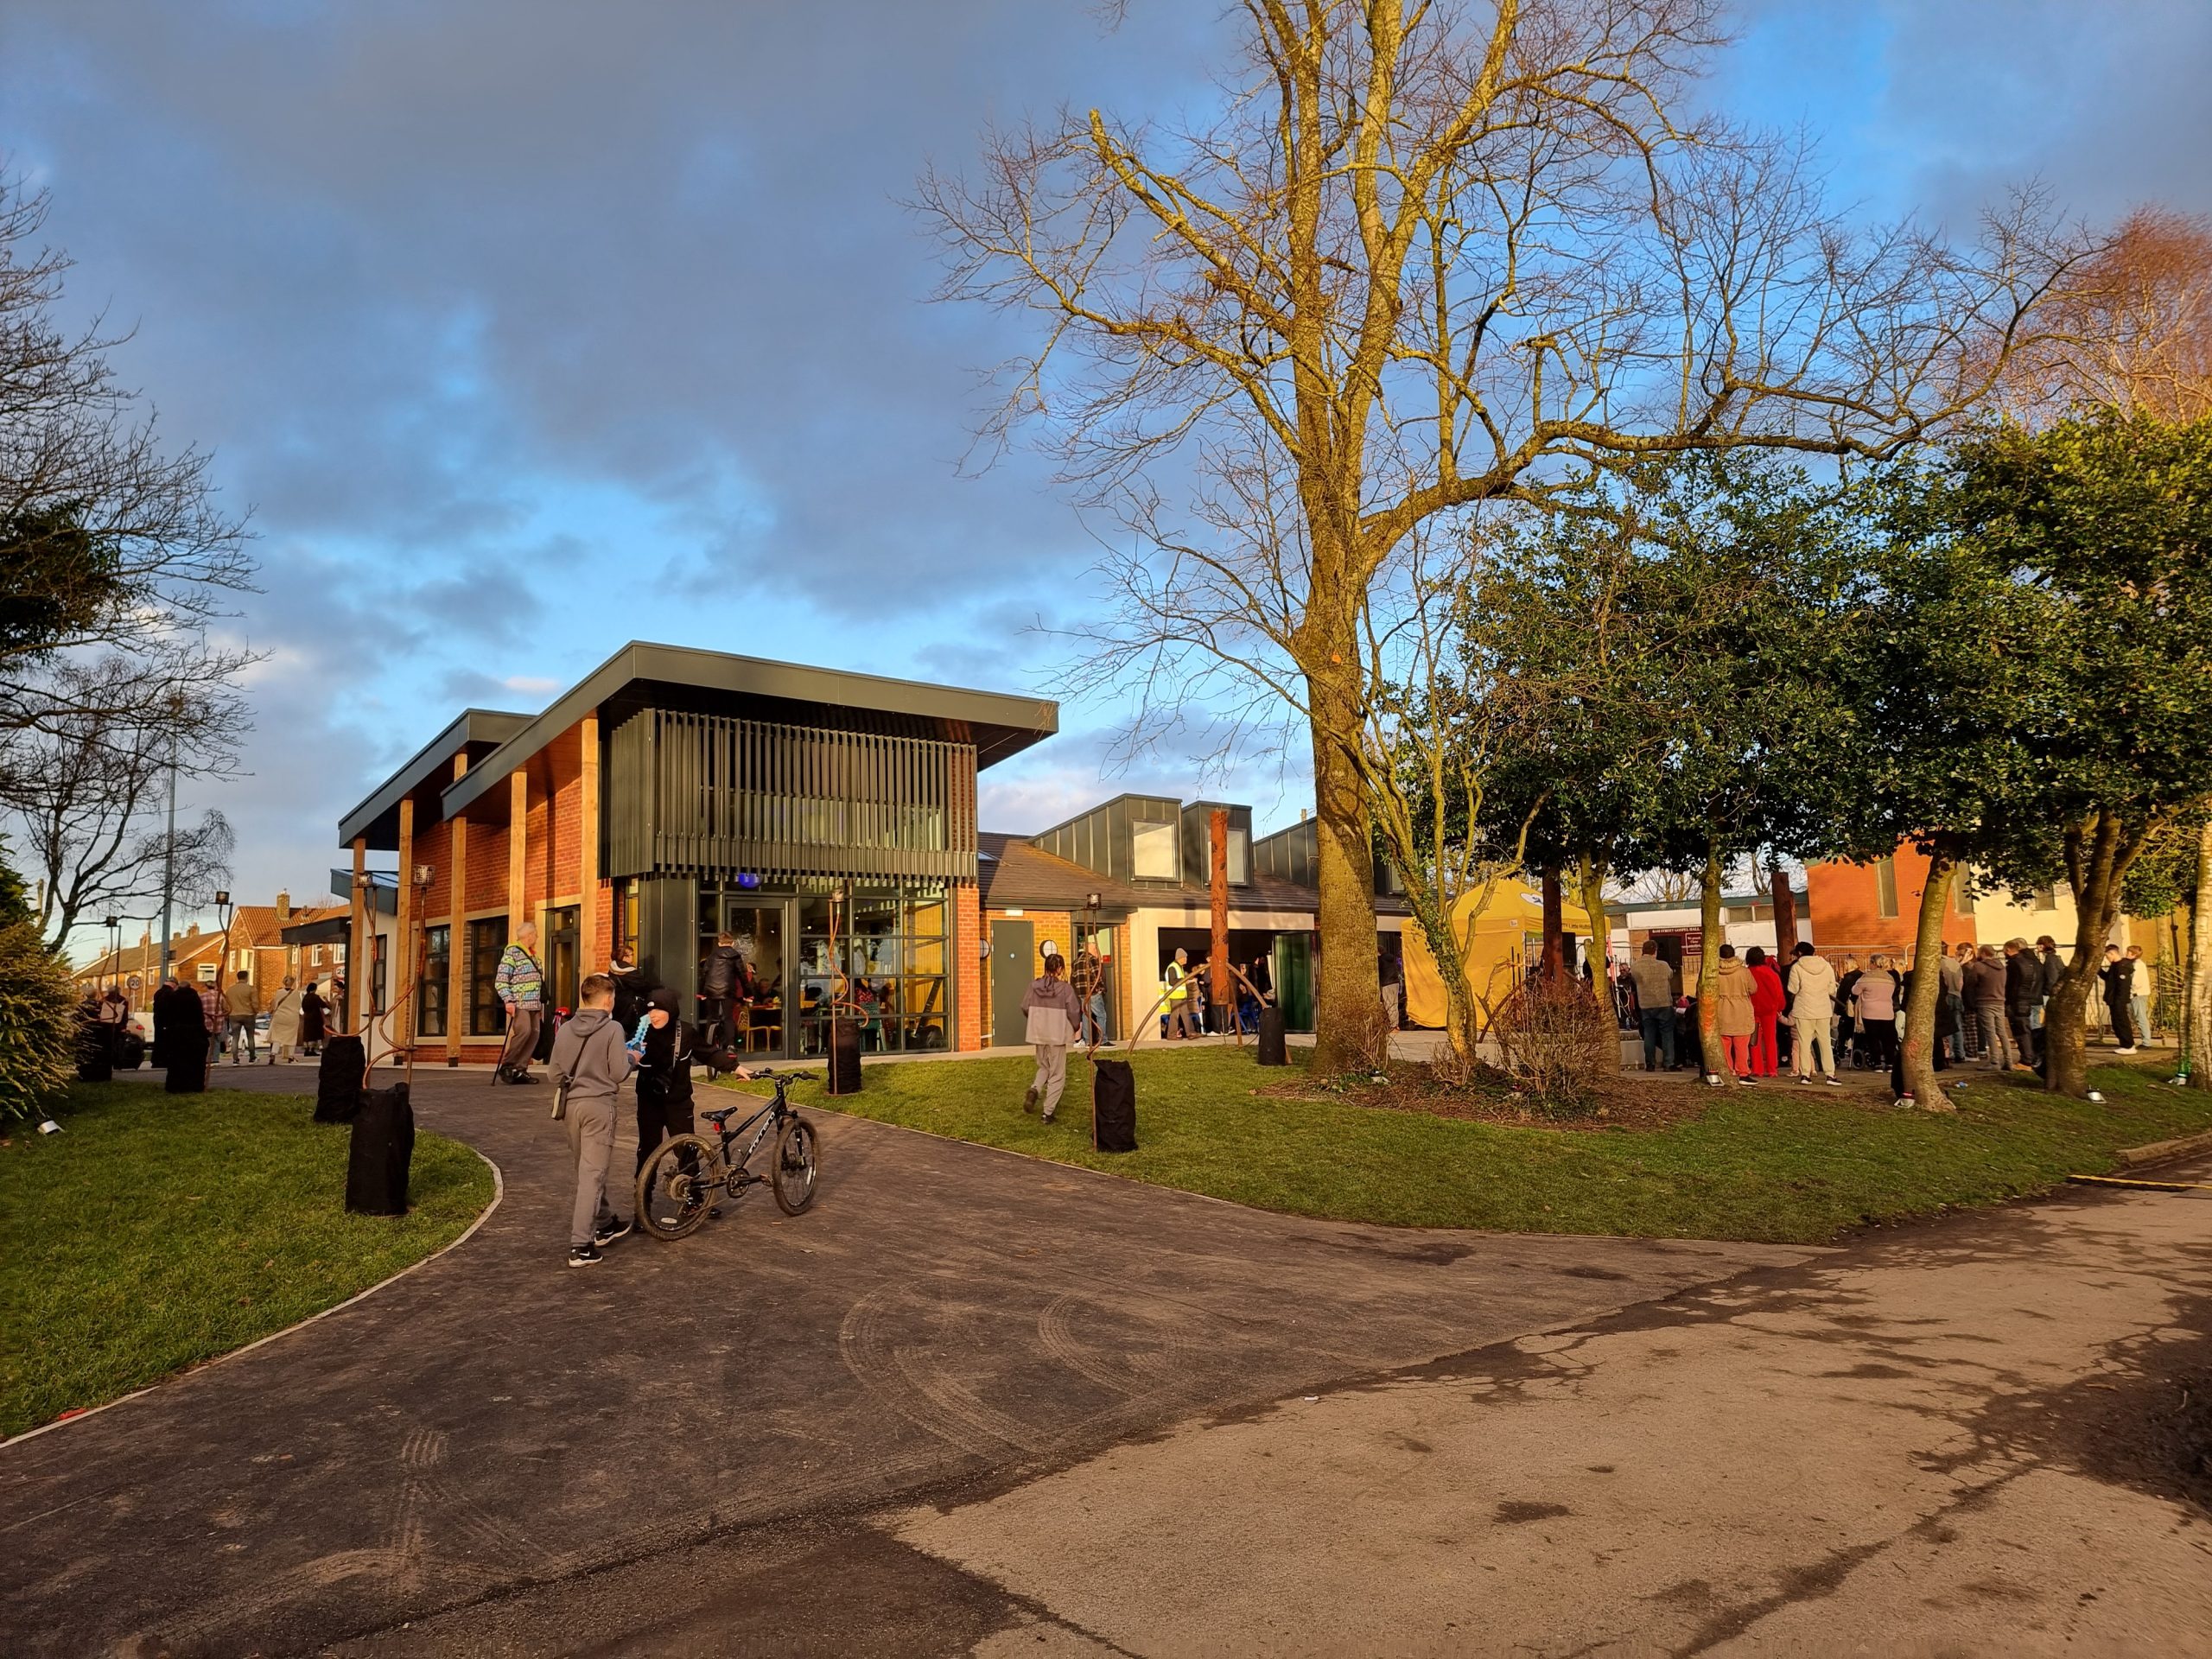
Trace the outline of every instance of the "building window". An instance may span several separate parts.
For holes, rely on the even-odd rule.
[[[639,935],[640,883],[632,879],[625,879],[614,884],[613,912],[613,946],[617,956],[635,952]]]
[[[1896,918],[1899,913],[1894,856],[1881,858],[1876,865],[1877,894],[1877,914],[1883,918]]]
[[[451,929],[449,924],[425,927],[425,967],[417,998],[417,1032],[423,1037],[447,1035],[447,1006],[449,979]]]
[[[1179,828],[1175,823],[1138,823],[1132,827],[1132,870],[1135,879],[1176,880],[1179,874],[1178,856]]]
[[[502,1033],[505,1025],[504,1011],[497,997],[494,982],[499,958],[507,943],[507,920],[504,916],[468,922],[466,933],[467,959],[463,970],[467,987],[467,1035],[492,1036]]]
[[[1228,832],[1226,842],[1227,882],[1233,887],[1249,885],[1250,879],[1250,838],[1249,830],[1231,826]]]
[[[1974,910],[1974,897],[1971,883],[1966,873],[1962,870],[1955,874],[1954,889],[1954,907],[1956,913],[1961,916],[1972,916]]]
[[[197,965],[197,979],[202,983],[214,983],[218,976],[218,964],[213,962],[204,962]]]
[[[2032,898],[2031,910],[2041,912],[2054,912],[2057,909],[2056,887],[2044,887],[2035,890]]]
[[[899,887],[854,892],[849,910],[841,901],[836,973],[829,931],[832,900],[827,895],[804,896],[799,902],[799,1051],[812,1057],[827,1052],[829,1001],[840,995],[849,1013],[860,1022],[861,1047],[869,1052],[941,1050],[950,1046],[949,906],[944,888],[925,883]]]

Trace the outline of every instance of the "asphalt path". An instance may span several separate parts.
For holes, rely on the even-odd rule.
[[[786,1219],[761,1195],[680,1244],[626,1239],[591,1270],[564,1268],[570,1161],[543,1090],[493,1089],[480,1075],[416,1074],[418,1121],[478,1147],[502,1170],[505,1199],[467,1243],[352,1306],[103,1411],[0,1449],[0,1619],[11,1656],[277,1654],[345,1647],[359,1652],[1036,1652],[1091,1639],[1033,1594],[887,1528],[886,1515],[966,1511],[1114,1452],[1532,1333],[1560,1329],[1818,1253],[1750,1244],[1407,1231],[1290,1218],[825,1113],[821,1194],[809,1215]],[[309,1073],[239,1067],[224,1084],[301,1090]]]

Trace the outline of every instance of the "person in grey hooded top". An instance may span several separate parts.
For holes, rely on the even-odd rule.
[[[548,1067],[565,1099],[565,1127],[577,1160],[577,1183],[572,1211],[569,1267],[584,1267],[601,1261],[601,1248],[629,1232],[629,1224],[616,1218],[606,1198],[615,1135],[617,1096],[632,1067],[624,1034],[612,1018],[614,983],[605,974],[586,976],[579,988],[580,1011],[558,1029]]]

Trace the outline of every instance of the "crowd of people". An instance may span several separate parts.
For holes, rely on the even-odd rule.
[[[1160,983],[1160,1036],[1166,1039],[1182,1040],[1206,1034],[1249,1033],[1257,1031],[1262,1007],[1274,998],[1268,958],[1263,954],[1246,962],[1231,961],[1230,993],[1227,998],[1211,1001],[1210,957],[1192,963],[1186,950],[1178,947],[1163,969]]]
[[[1773,962],[1764,947],[1723,944],[1712,987],[1713,1024],[1738,1084],[1750,1086],[1789,1067],[1800,1084],[1837,1083],[1840,1067],[1890,1071],[1903,1093],[1900,1036],[1916,963],[1895,960],[1886,952],[1847,953],[1834,963],[1802,942],[1784,964]],[[1938,957],[1935,1063],[1939,1069],[1976,1063],[1989,1069],[2040,1071],[2045,1063],[2044,1030],[2050,1002],[2068,963],[2055,939],[2046,934],[2031,945],[2023,938],[1999,945],[1961,943]],[[1623,973],[1629,1019],[1641,1034],[1644,1070],[1704,1070],[1697,985],[1649,938]],[[2141,947],[2111,945],[2099,970],[2100,999],[2120,1054],[2134,1054],[2151,1031],[2150,981]]]
[[[238,970],[228,979],[188,983],[173,971],[152,992],[146,1012],[150,1035],[144,1058],[153,1068],[165,1071],[168,1092],[195,1092],[206,1087],[207,1070],[215,1064],[278,1065],[317,1058],[327,1036],[337,1028],[344,995],[343,979],[333,979],[327,995],[320,982],[301,986],[286,976],[264,1007],[249,970]],[[88,993],[79,1011],[79,1051],[86,1063],[106,1070],[139,1063],[124,1056],[136,1037],[130,994],[121,983],[110,983],[103,992]]]

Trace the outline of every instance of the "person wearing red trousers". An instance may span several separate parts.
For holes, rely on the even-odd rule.
[[[1778,1069],[1777,1023],[1786,1006],[1787,997],[1779,974],[1770,963],[1763,948],[1754,945],[1746,951],[1745,959],[1752,978],[1751,999],[1754,1021],[1751,1048],[1751,1074],[1761,1077],[1775,1077]]]

